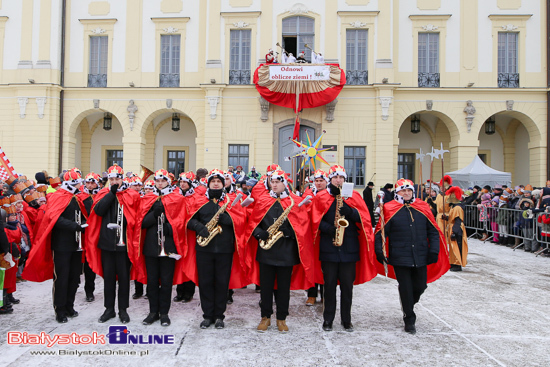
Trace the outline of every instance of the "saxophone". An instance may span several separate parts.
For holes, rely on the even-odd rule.
[[[218,224],[219,216],[224,213],[227,207],[230,203],[230,200],[226,200],[228,201],[222,206],[220,208],[212,218],[206,225],[206,227],[210,233],[207,238],[197,235],[197,244],[202,247],[207,246],[210,241],[218,234],[222,233],[222,228]]]
[[[289,196],[291,203],[284,211],[280,216],[267,230],[269,233],[269,237],[266,241],[260,240],[259,243],[260,247],[265,250],[269,250],[284,234],[279,230],[280,227],[287,218],[291,210],[294,205],[294,201],[291,195]]]
[[[340,209],[343,205],[343,199],[340,193],[339,195],[336,196],[336,204],[335,219],[334,226],[336,227],[336,231],[335,236],[333,240],[333,245],[337,247],[342,246],[344,236],[345,228],[349,226],[349,222],[345,218],[345,217],[340,215]]]

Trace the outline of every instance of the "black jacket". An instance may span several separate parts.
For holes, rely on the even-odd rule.
[[[369,211],[369,212],[371,219],[371,224],[375,224],[374,209],[374,202],[373,197],[372,188],[366,186],[364,190],[363,191],[363,199]]]
[[[4,222],[2,221],[0,221],[0,254],[7,253],[9,250],[9,242],[6,234],[4,230]]]
[[[103,218],[101,226],[98,244],[98,248],[105,251],[127,251],[127,246],[117,246],[119,239],[117,236],[117,230],[107,228],[107,224],[112,223],[117,223],[117,218],[118,200],[115,194],[108,192],[94,207],[95,213]],[[123,224],[123,243],[127,243],[126,238],[127,222],[124,215]]]
[[[143,219],[141,227],[143,229],[147,229],[143,247],[143,254],[146,256],[156,257],[160,254],[161,248],[158,241],[158,218],[160,217],[155,215],[155,209],[160,207],[163,210],[160,212],[164,212],[164,207],[160,198],[152,206]],[[167,255],[171,253],[177,253],[173,236],[173,229],[165,216],[165,219],[163,230],[165,239],[164,246],[164,250]]]
[[[319,260],[333,262],[356,262],[360,260],[360,246],[359,237],[360,223],[361,219],[359,213],[356,209],[350,207],[353,214],[344,218],[349,222],[349,226],[345,229],[343,242],[342,246],[338,247],[333,244],[333,240],[335,235],[335,226],[334,226],[336,210],[336,201],[335,199],[323,217],[320,223],[319,228],[321,232],[320,237],[320,251]],[[348,206],[344,201],[344,206]]]
[[[78,245],[75,234],[80,227],[75,220],[75,212],[80,211],[81,210],[76,198],[77,197],[73,197],[63,212],[62,212],[51,231],[51,249],[57,251],[71,252],[78,250]],[[85,218],[83,213],[81,213],[81,220],[83,225],[85,222]],[[84,237],[84,233],[82,231],[82,238]]]
[[[287,232],[288,236],[280,238],[269,250],[264,250],[258,245],[256,260],[260,263],[275,266],[293,266],[300,263],[298,244],[296,239],[295,233],[287,218],[278,230]],[[263,231],[266,231],[280,216],[285,211],[279,201],[276,201],[267,212],[260,223],[255,229],[253,233],[254,237],[258,239],[258,235]]]
[[[418,267],[428,265],[428,253],[439,254],[439,232],[426,217],[426,216],[408,205],[403,205],[385,226],[385,233],[388,238],[387,249],[389,250],[388,257],[388,264],[395,266]],[[375,241],[375,249],[377,256],[382,256],[382,247],[381,230],[376,234]]]
[[[384,188],[380,190],[383,191],[385,195],[384,194],[383,202],[384,204],[393,200],[394,200],[394,192]]]
[[[218,221],[218,225],[220,225],[222,229],[222,233],[219,234],[212,239],[207,246],[203,247],[196,244],[196,251],[202,252],[221,253],[233,253],[235,250],[235,236],[233,226],[233,224],[223,224]],[[188,222],[187,228],[198,233],[213,217],[221,206],[212,200],[210,200],[198,210]],[[230,214],[225,213],[226,217]]]

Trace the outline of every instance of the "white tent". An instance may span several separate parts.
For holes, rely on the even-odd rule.
[[[452,178],[454,186],[458,186],[464,189],[477,185],[482,187],[485,185],[489,185],[493,187],[498,184],[511,186],[511,173],[496,170],[488,166],[476,155],[472,162],[464,168],[453,172],[445,173]]]

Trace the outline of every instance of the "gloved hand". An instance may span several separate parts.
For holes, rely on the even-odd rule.
[[[329,184],[330,192],[332,195],[336,196],[341,194],[341,192],[340,188],[331,184]]]
[[[195,233],[200,236],[206,238],[210,235],[210,233],[206,227],[207,226],[202,225],[202,227]]]
[[[108,223],[106,227],[109,229],[113,230],[117,230],[121,227],[118,224],[114,223]]]
[[[330,233],[326,233],[331,237],[334,237],[336,234],[336,229],[337,231],[336,227],[332,226],[329,232]]]
[[[115,185],[111,185],[110,188],[110,192],[115,195],[116,195],[117,189],[118,191],[119,185],[117,184],[113,184]]]
[[[342,207],[339,210],[340,215],[342,216],[349,217],[352,215],[353,211],[353,210],[350,206],[345,203],[344,203]]]
[[[376,253],[376,258],[379,263],[384,264],[385,261],[387,264],[387,259],[385,259],[382,253]]]
[[[428,253],[427,262],[428,265],[431,264],[437,263],[438,261],[438,254],[436,253],[430,253],[432,252]]]
[[[442,214],[441,218],[443,218],[441,219],[447,221],[449,218],[447,215],[443,214]]]
[[[154,215],[155,217],[159,217],[164,211],[164,206],[162,205],[156,205],[154,209]]]
[[[265,231],[266,230],[261,230],[256,236],[258,240],[261,240],[266,241],[269,237],[269,232]]]
[[[375,209],[375,213],[379,215],[380,215],[380,207],[378,207]]]
[[[457,235],[456,237],[455,233],[451,233],[450,237],[452,241],[453,240],[456,240]]]
[[[223,225],[228,225],[228,226],[232,225],[232,220],[230,216],[227,212],[225,212],[220,215],[219,220],[218,222]]]

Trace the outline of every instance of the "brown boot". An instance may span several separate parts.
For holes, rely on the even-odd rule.
[[[486,241],[487,237],[488,239],[488,235],[487,233],[483,233],[483,235],[481,239],[481,241]]]
[[[277,325],[279,332],[283,332],[284,333],[289,331],[289,329],[287,325],[286,324],[286,320],[277,320]]]
[[[521,239],[519,238],[515,238],[515,243],[513,247],[515,248],[519,246],[521,242]]]
[[[308,297],[306,301],[306,306],[312,306],[314,305],[316,301],[316,297]]]
[[[270,318],[266,317],[262,317],[262,318],[257,328],[257,331],[262,333],[266,331],[270,325]]]

